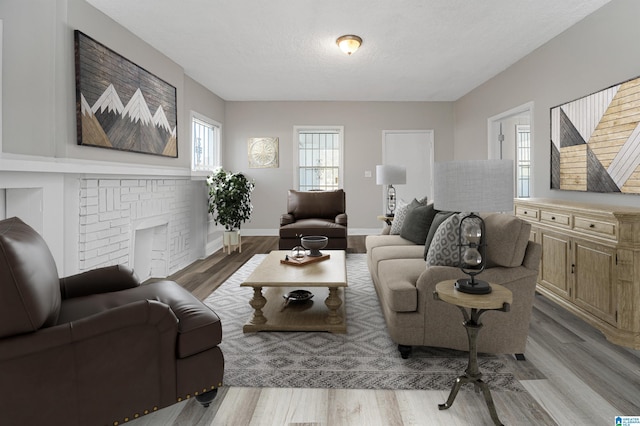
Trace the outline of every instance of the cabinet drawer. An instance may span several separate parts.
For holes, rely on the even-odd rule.
[[[575,216],[574,221],[574,229],[591,233],[595,233],[600,235],[604,235],[610,237],[615,237],[616,233],[615,225],[614,223],[606,222],[599,221],[584,217]]]
[[[539,215],[538,213],[538,209],[525,207],[521,206],[516,206],[516,210],[515,212],[516,216],[518,216],[531,220],[538,220]]]
[[[555,212],[542,210],[540,215],[543,222],[555,224],[561,226],[570,227],[570,216],[566,214],[557,213]]]

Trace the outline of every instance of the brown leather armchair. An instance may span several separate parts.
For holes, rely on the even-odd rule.
[[[60,279],[52,255],[41,236],[17,217],[0,221],[0,409],[1,423],[9,425],[117,425],[193,396],[207,407],[223,380],[224,360],[219,346],[222,332],[219,318],[214,312],[175,282],[163,281],[141,285],[132,270],[124,266],[106,267]]]
[[[328,237],[327,249],[347,250],[347,221],[345,193],[342,189],[329,191],[304,191],[288,190],[287,213],[282,215],[280,219],[279,242],[279,250],[291,249],[300,244],[300,236],[318,235]]]

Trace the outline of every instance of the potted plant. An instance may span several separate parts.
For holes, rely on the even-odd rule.
[[[247,221],[250,217],[253,207],[251,203],[251,193],[255,186],[254,182],[247,179],[245,175],[241,172],[233,173],[226,171],[222,168],[217,168],[213,174],[207,177],[208,195],[208,210],[212,215],[215,224],[224,226],[225,230],[223,242],[224,246],[229,248],[229,253],[232,246],[239,246],[239,233],[241,224]]]

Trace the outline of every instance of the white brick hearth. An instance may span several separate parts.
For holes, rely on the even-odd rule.
[[[80,182],[78,271],[86,271],[96,267],[123,264],[133,267],[140,264],[144,270],[136,271],[142,280],[150,276],[165,276],[189,264],[190,260],[189,252],[191,240],[190,222],[191,184],[190,179],[152,179],[82,178]],[[138,242],[137,251],[135,239],[144,236],[150,240]],[[140,253],[142,247],[148,247],[147,253]],[[151,232],[135,232],[151,229]]]

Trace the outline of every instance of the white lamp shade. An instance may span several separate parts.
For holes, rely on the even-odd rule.
[[[390,165],[376,165],[376,181],[377,185],[383,185],[406,184],[406,169],[404,166]]]
[[[513,160],[472,160],[470,161],[460,161],[438,162],[434,164],[434,208],[438,210],[465,212],[509,212],[513,210],[514,185]]]

